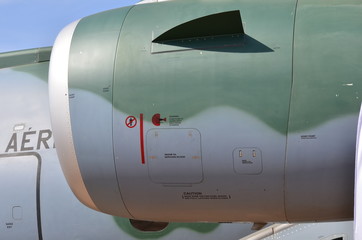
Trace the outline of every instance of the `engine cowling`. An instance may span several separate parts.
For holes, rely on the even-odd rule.
[[[353,215],[353,178],[355,135],[362,88],[360,84],[362,55],[355,50],[362,48],[361,35],[360,3],[319,2],[303,0],[296,5],[296,1],[169,1],[118,9],[94,15],[71,24],[60,33],[54,46],[51,60],[49,88],[53,130],[58,154],[67,181],[78,199],[91,208],[114,215],[136,219],[159,221],[211,221],[218,222],[241,221],[265,222],[274,221],[314,221],[351,219]],[[347,29],[342,22],[349,22]]]

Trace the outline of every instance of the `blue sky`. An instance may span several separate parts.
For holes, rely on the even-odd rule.
[[[52,46],[58,33],[68,24],[80,18],[99,12],[124,6],[133,5],[140,0],[0,0],[0,27],[1,31],[0,36],[0,52],[5,52],[39,47]]]

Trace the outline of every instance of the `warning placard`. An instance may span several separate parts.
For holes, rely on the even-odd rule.
[[[126,126],[129,128],[134,128],[137,124],[137,118],[133,116],[128,116],[125,121]]]
[[[173,116],[169,116],[169,125],[172,126],[178,126],[182,123],[183,119],[183,118],[177,115],[171,115]]]
[[[182,197],[182,199],[187,200],[227,200],[231,199],[231,196],[227,194],[205,194],[201,192],[183,192]]]

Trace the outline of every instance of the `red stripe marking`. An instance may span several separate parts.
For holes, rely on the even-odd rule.
[[[145,159],[144,142],[144,137],[143,120],[143,114],[140,114],[140,146],[141,156],[141,160],[142,164],[145,164]]]

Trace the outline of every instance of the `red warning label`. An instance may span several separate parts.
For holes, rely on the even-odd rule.
[[[136,117],[132,116],[128,116],[125,121],[126,126],[129,128],[133,128],[137,125],[137,121]]]
[[[166,122],[167,120],[167,118],[161,118],[161,116],[158,112],[157,114],[154,114],[152,118],[152,123],[156,126],[161,126],[159,125],[163,122]]]

